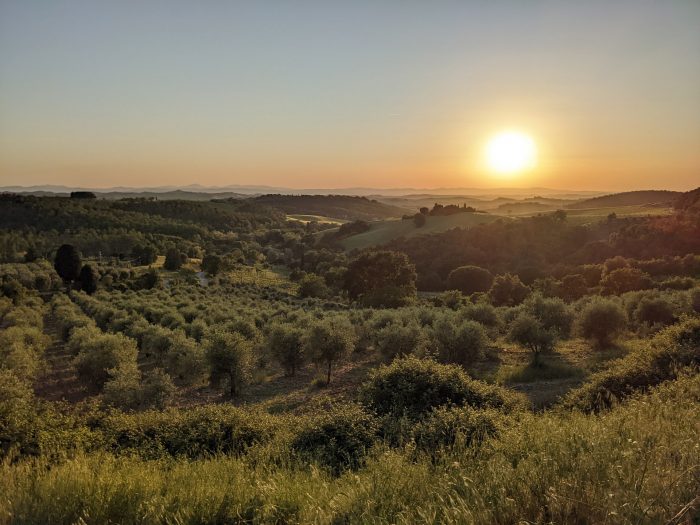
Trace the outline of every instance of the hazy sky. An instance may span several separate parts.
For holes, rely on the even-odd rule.
[[[614,190],[637,188],[688,189],[700,185],[700,0],[511,1],[305,0],[242,2],[219,0],[184,1],[124,0],[116,1],[0,0],[0,185],[61,184],[99,187],[114,186],[265,184],[292,187],[439,187],[544,186],[556,188]],[[530,133],[538,144],[538,167],[530,173],[508,181],[492,177],[481,161],[485,141],[497,131],[510,127]]]

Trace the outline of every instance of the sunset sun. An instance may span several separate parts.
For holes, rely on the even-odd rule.
[[[488,142],[486,148],[486,159],[489,169],[496,174],[506,176],[512,176],[517,175],[534,167],[536,163],[536,146],[532,137],[524,133],[515,131],[505,131],[493,136]]]

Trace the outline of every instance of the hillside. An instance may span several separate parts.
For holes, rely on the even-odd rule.
[[[389,220],[372,223],[369,231],[349,237],[341,241],[341,245],[347,250],[362,249],[372,246],[383,244],[402,237],[412,237],[420,235],[439,233],[456,228],[468,228],[478,224],[487,223],[504,218],[496,215],[473,213],[459,213],[454,215],[444,216],[428,216],[425,226],[417,228],[412,220]]]
[[[281,210],[290,215],[313,215],[346,220],[373,220],[399,217],[406,213],[410,210],[372,200],[365,197],[338,195],[291,195],[270,194],[252,198],[253,202]]]
[[[567,208],[572,209],[581,209],[623,206],[670,204],[683,193],[679,192],[664,190],[646,190],[644,191],[632,191],[613,194],[587,199],[568,205]]]

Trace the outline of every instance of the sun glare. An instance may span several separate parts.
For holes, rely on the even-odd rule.
[[[536,163],[536,146],[534,140],[529,135],[515,131],[506,131],[498,134],[490,139],[486,147],[486,159],[488,167],[497,174],[504,175],[517,175],[534,167]]]

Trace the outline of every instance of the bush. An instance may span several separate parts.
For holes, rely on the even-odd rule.
[[[153,407],[161,410],[170,405],[176,392],[176,388],[168,374],[160,368],[156,368],[145,375],[141,391],[141,406],[146,407]]]
[[[390,360],[398,356],[404,356],[412,354],[419,354],[423,353],[427,350],[429,342],[428,338],[424,330],[416,322],[412,322],[405,325],[398,323],[392,323],[379,330],[376,334],[376,348],[386,359]]]
[[[360,388],[359,396],[361,401],[365,406],[381,415],[404,416],[410,419],[419,419],[435,408],[442,406],[471,406],[477,408],[513,408],[520,403],[516,395],[498,387],[470,379],[460,366],[452,365],[442,365],[431,360],[408,357],[394,360],[390,365],[371,370],[368,379]]]
[[[442,448],[455,445],[470,446],[478,443],[497,434],[503,415],[493,410],[474,409],[470,407],[439,407],[428,414],[425,418],[416,425],[414,435],[415,442],[418,449],[430,453],[435,453]]]
[[[617,334],[619,334],[626,326],[627,320],[624,312],[617,302],[601,298],[597,298],[592,301],[584,308],[579,317],[579,328],[582,336],[586,338],[591,339],[595,342],[598,348],[602,348],[610,344]]]
[[[69,347],[78,353],[74,363],[79,376],[87,384],[95,385],[101,389],[110,377],[110,370],[118,369],[122,366],[135,365],[138,352],[135,341],[121,334],[105,334],[94,328],[87,327],[75,329],[68,343]]]
[[[436,345],[439,358],[441,362],[458,364],[464,366],[470,366],[477,360],[482,358],[488,345],[488,340],[484,328],[479,323],[469,320],[457,321],[456,317],[447,315],[437,319],[433,326],[433,335]]]
[[[644,391],[653,386],[678,377],[687,366],[696,369],[700,364],[700,318],[689,318],[660,332],[653,338],[649,347],[636,350],[614,363],[606,370],[592,375],[587,383],[566,395],[563,405],[570,408],[575,408],[588,412],[598,411],[607,408],[639,391]]]
[[[265,442],[271,438],[274,430],[271,417],[265,414],[226,405],[209,405],[201,407],[190,407],[186,409],[169,409],[162,412],[150,411],[133,414],[122,414],[116,413],[108,416],[100,422],[100,427],[105,436],[106,448],[118,453],[131,454],[135,453],[146,458],[157,458],[167,456],[197,458],[212,456],[219,454],[240,454],[254,444]]]
[[[491,288],[493,281],[493,275],[486,269],[476,266],[462,266],[451,271],[448,276],[447,285],[448,289],[455,289],[460,291],[466,295],[470,295],[476,292],[486,292]]]
[[[573,275],[567,275],[562,278],[558,294],[563,299],[569,302],[577,300],[584,296],[587,293],[588,287],[585,276],[577,273]]]
[[[183,263],[183,255],[178,249],[174,248],[170,248],[166,253],[164,265],[164,269],[171,271],[177,271],[182,267]]]
[[[676,321],[675,310],[674,305],[666,299],[659,297],[644,297],[639,302],[634,312],[635,320],[642,325],[651,326],[657,325],[666,326],[672,324]]]
[[[300,454],[305,460],[316,461],[337,474],[349,468],[354,469],[360,467],[367,452],[376,442],[379,426],[376,418],[364,411],[361,407],[349,404],[334,407],[328,413],[311,418],[303,428],[297,432],[292,442],[292,450]]]
[[[299,282],[299,288],[298,295],[303,298],[311,297],[322,298],[328,297],[330,294],[330,290],[321,276],[314,274],[305,274]]]
[[[0,369],[0,457],[4,457],[12,447],[16,447],[26,441],[32,432],[36,422],[36,411],[34,405],[34,395],[30,385],[21,379],[10,370]]]

